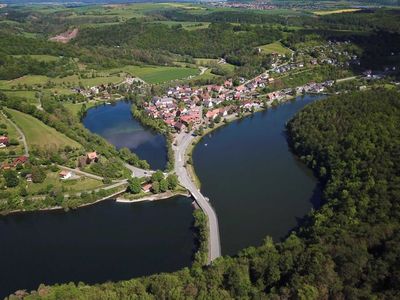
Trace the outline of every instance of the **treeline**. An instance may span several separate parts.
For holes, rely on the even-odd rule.
[[[117,299],[129,297],[152,299],[262,299],[266,298],[305,299],[396,299],[400,291],[400,206],[400,93],[395,91],[375,90],[333,97],[311,104],[298,114],[288,124],[288,133],[294,152],[313,169],[323,184],[323,206],[306,217],[302,226],[281,243],[275,243],[268,237],[260,247],[250,247],[239,253],[237,257],[224,257],[217,260],[210,266],[201,268],[195,265],[175,273],[155,275],[116,283],[107,283],[90,286],[82,284],[66,284],[49,287],[41,286],[38,291],[25,299],[53,298],[71,299]]]
[[[206,57],[213,58],[222,57],[226,55],[242,49],[272,42],[280,39],[282,35],[280,31],[266,26],[235,26],[228,24],[211,24],[209,28],[191,31],[186,30],[178,26],[172,27],[161,24],[147,24],[134,19],[122,24],[109,26],[105,26],[98,28],[88,28],[81,31],[75,43],[82,46],[96,46],[119,47],[153,50],[161,50],[183,55],[189,55],[193,57]]]
[[[29,56],[20,56],[16,57],[4,55],[0,53],[0,80],[9,80],[21,77],[25,75],[43,75],[51,77],[59,76],[64,77],[72,74],[77,71],[77,67],[72,63],[67,58],[49,62],[40,61]]]

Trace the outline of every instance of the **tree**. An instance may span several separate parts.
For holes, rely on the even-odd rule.
[[[14,187],[18,185],[19,183],[19,179],[17,174],[16,171],[10,170],[6,170],[3,175],[5,180],[6,186],[9,187]]]
[[[176,186],[177,188],[178,182],[179,184],[178,178],[176,174],[170,174],[167,176],[168,188],[171,190],[175,190]]]
[[[160,192],[160,183],[157,181],[156,181],[152,183],[152,189],[153,193],[157,194],[158,193]]]
[[[136,194],[140,193],[141,189],[141,183],[139,178],[135,177],[128,180],[129,185],[128,188],[131,193]]]
[[[35,183],[42,183],[46,178],[46,174],[42,167],[37,166],[33,166],[35,167],[32,167],[32,182]]]
[[[160,182],[162,178],[163,179],[164,179],[164,175],[162,171],[161,170],[157,170],[156,172],[152,174],[151,179],[152,183],[156,182]]]
[[[163,178],[164,179],[161,179],[159,183],[160,191],[162,192],[166,192],[168,189],[168,184],[167,180]]]

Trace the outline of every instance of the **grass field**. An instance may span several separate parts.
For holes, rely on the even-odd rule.
[[[349,9],[339,9],[335,10],[317,11],[312,12],[316,15],[320,16],[333,14],[348,13],[359,11],[362,9],[351,8],[347,8]]]
[[[178,79],[182,79],[186,78],[190,76],[195,76],[199,74],[199,70],[195,68],[166,67],[162,66],[125,66],[125,67],[108,70],[109,73],[118,72],[125,72],[138,77],[147,82],[155,84],[160,83],[166,82]]]
[[[85,177],[80,177],[79,179],[69,180],[59,180],[59,172],[48,172],[46,179],[43,183],[28,183],[28,189],[27,187],[28,192],[33,194],[45,188],[49,185],[51,185],[56,188],[58,187],[63,189],[66,193],[71,193],[83,191],[89,191],[97,188],[104,185],[101,181]]]
[[[33,59],[44,62],[51,62],[59,60],[60,58],[56,56],[48,55],[13,55],[13,56],[18,58],[19,57],[27,56],[32,58]]]
[[[72,114],[76,116],[81,109],[81,108],[83,105],[83,103],[75,103],[75,104],[70,102],[66,102],[62,104],[64,105],[63,106],[69,110]],[[91,107],[95,106],[97,104],[94,102],[88,102],[86,103],[85,103],[88,110]]]
[[[38,100],[35,96],[36,92],[34,91],[16,90],[18,91],[8,90],[4,90],[1,92],[4,92],[9,98],[18,97],[27,99],[29,103],[36,104],[38,104]]]
[[[59,132],[43,123],[39,120],[31,116],[21,112],[14,110],[10,109],[6,109],[12,116],[14,121],[20,128],[23,132],[27,140],[28,146],[32,146],[34,145],[43,148],[52,147],[57,148],[64,147],[68,145],[72,147],[79,148],[82,146],[75,141],[71,139]]]
[[[73,86],[78,86],[81,82],[84,86],[89,87],[102,84],[113,83],[117,83],[122,81],[124,78],[116,75],[112,75],[104,74],[106,75],[93,78],[79,78],[78,75],[74,75],[68,76],[61,78],[60,77],[52,78],[46,76],[38,75],[27,75],[13,80],[0,82],[0,88],[6,89],[10,89],[14,86],[18,86],[18,84],[25,85],[45,85],[49,81],[53,82],[61,88],[62,85],[69,84]],[[55,88],[56,90],[59,88]]]
[[[20,136],[19,134],[13,125],[1,114],[0,115],[0,122],[1,124],[5,124],[7,127],[6,132],[7,130],[7,136],[11,139],[15,139],[19,141]],[[20,141],[20,144],[16,146],[9,146],[5,148],[0,148],[0,153],[8,153],[8,151],[15,151],[16,155],[20,155],[23,154],[23,145]]]
[[[195,60],[197,65],[201,66],[210,67],[217,66],[225,70],[226,72],[233,73],[235,69],[235,66],[231,64],[227,63],[222,64],[218,64],[218,59],[200,58],[196,58]]]
[[[291,50],[285,47],[280,43],[282,42],[275,42],[273,43],[272,43],[260,46],[259,47],[262,51],[269,54],[272,53],[277,53],[283,55],[289,55],[291,52]]]

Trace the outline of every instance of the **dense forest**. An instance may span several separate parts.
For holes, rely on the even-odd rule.
[[[287,237],[283,242],[275,243],[267,237],[262,246],[246,248],[235,257],[224,257],[216,260],[211,266],[201,267],[196,265],[171,274],[162,274],[116,283],[99,284],[94,286],[67,284],[49,287],[41,286],[38,292],[30,295],[26,299],[36,299],[42,297],[48,299],[119,299],[129,297],[133,299],[263,299],[267,298],[322,299],[395,299],[400,289],[400,217],[399,213],[400,185],[400,94],[396,91],[380,89],[331,97],[312,104],[301,111],[287,125],[289,142],[296,154],[313,169],[323,184],[323,206],[317,211],[311,212],[303,221],[303,225]]]

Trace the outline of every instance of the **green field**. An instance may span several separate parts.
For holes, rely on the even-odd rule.
[[[82,191],[89,191],[103,186],[103,183],[101,181],[81,176],[79,179],[67,180],[60,180],[59,176],[59,172],[48,172],[46,179],[43,183],[28,183],[27,189],[29,193],[34,194],[38,193],[41,190],[45,189],[48,185],[52,185],[55,188],[61,188],[67,193],[72,193]]]
[[[38,100],[35,96],[36,92],[34,91],[16,90],[17,91],[9,90],[4,90],[1,92],[4,92],[8,97],[12,99],[14,97],[24,98],[28,100],[28,102],[34,104],[38,104]]]
[[[262,51],[269,54],[273,53],[277,53],[283,55],[290,55],[290,54],[292,51],[281,44],[281,42],[275,42],[273,43],[260,46],[259,47]]]
[[[40,148],[46,148],[51,147],[58,148],[68,146],[79,148],[82,146],[75,141],[71,139],[59,132],[43,123],[39,120],[27,114],[11,109],[6,109],[12,116],[14,121],[17,125],[23,132],[27,140],[28,146],[36,146]]]
[[[16,129],[15,128],[3,115],[4,114],[0,114],[0,122],[1,124],[5,124],[7,127],[6,132],[7,130],[7,136],[11,139],[15,139],[19,141],[20,136]],[[11,146],[11,145],[5,148],[0,148],[0,153],[8,153],[8,151],[15,151],[16,155],[24,154],[23,153],[23,145],[20,141],[20,144],[16,146]]]
[[[235,66],[233,65],[228,63],[218,64],[218,59],[200,58],[196,58],[195,60],[197,65],[201,66],[210,67],[208,68],[216,67],[220,68],[224,70],[229,73],[233,73],[235,69]]]
[[[48,55],[14,55],[12,56],[19,58],[17,57],[22,57],[24,56],[29,57],[36,60],[44,62],[51,62],[59,60],[60,58],[56,56]]]
[[[69,110],[72,114],[76,116],[81,109],[84,103],[74,103],[76,104],[69,102],[65,102],[64,104],[63,102],[63,106]],[[96,105],[96,102],[87,102],[86,105],[87,109]]]
[[[182,79],[186,78],[190,76],[195,76],[199,74],[199,70],[195,68],[168,67],[160,66],[125,66],[125,67],[108,70],[109,73],[118,72],[125,72],[140,78],[146,82],[155,84],[162,83],[178,79]]]

